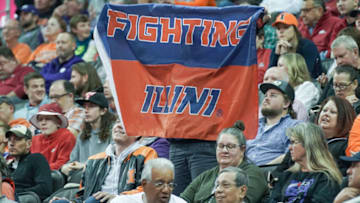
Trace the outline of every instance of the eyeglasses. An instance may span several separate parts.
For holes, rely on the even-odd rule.
[[[158,181],[153,183],[155,187],[161,189],[165,187],[166,186],[167,186],[171,189],[175,189],[173,188],[177,186],[176,185],[174,182],[166,183],[162,181]]]
[[[334,83],[333,86],[334,89],[337,88],[341,90],[344,90],[354,82],[349,82],[351,83],[345,84],[344,83],[340,84]]]
[[[232,183],[234,184],[231,183],[226,182],[222,183],[217,183],[215,184],[215,188],[222,187],[224,189],[228,189],[233,187],[237,184]]]
[[[222,149],[226,148],[227,151],[233,150],[239,146],[241,145],[235,144],[230,144],[224,145],[226,144],[219,143],[218,145],[217,143],[217,147],[218,149]]]
[[[69,94],[70,93],[65,93],[61,95],[52,95],[48,97],[53,100],[55,99],[58,99],[64,96]]]

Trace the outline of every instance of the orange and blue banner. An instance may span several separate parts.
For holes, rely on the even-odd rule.
[[[156,136],[160,137],[208,140],[216,140],[218,134],[223,128],[231,126],[237,120],[243,120],[246,127],[245,134],[247,138],[255,138],[258,122],[258,103],[256,41],[256,21],[263,11],[260,7],[245,7],[239,6],[218,8],[214,7],[191,7],[156,4],[130,5],[117,5],[107,4],[102,11],[95,32],[95,39],[99,53],[107,72],[118,112],[127,134],[131,136]]]

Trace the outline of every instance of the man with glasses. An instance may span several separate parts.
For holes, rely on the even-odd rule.
[[[64,115],[68,120],[69,123],[68,128],[75,136],[79,135],[82,131],[83,128],[85,124],[85,110],[79,106],[75,104],[75,99],[74,101],[75,94],[75,90],[74,85],[70,82],[66,80],[58,80],[54,82],[51,84],[49,92],[50,99],[59,104],[59,105],[62,109]]]
[[[121,195],[112,200],[111,203],[131,202],[136,203],[144,203],[148,202],[157,203],[185,203],[186,201],[176,196],[171,194],[175,186],[174,181],[174,166],[170,160],[163,158],[157,158],[147,162],[142,172],[141,180],[141,184],[144,192],[139,193],[131,195]]]
[[[246,155],[255,165],[262,165],[280,163],[288,150],[289,140],[285,133],[287,128],[295,126],[299,121],[294,119],[296,118],[296,114],[291,107],[295,97],[294,89],[285,81],[278,80],[271,83],[264,83],[260,85],[260,89],[265,95],[264,99],[261,105],[261,112],[263,117],[259,119],[259,122],[257,134],[255,138],[247,141],[247,146]]]
[[[325,2],[322,0],[305,0],[302,5],[299,23],[299,30],[302,36],[313,41],[317,47],[320,54],[321,59],[330,57],[331,50],[330,46],[332,41],[336,38],[337,33],[341,30],[347,26],[344,21],[328,12],[326,10]]]
[[[331,46],[331,50],[336,63],[335,67],[340,66],[351,66],[357,72],[359,72],[360,68],[360,64],[359,49],[358,45],[352,37],[345,35],[343,35],[338,37],[332,42]],[[327,76],[322,75],[323,79],[317,79],[325,86],[323,90],[323,92],[319,100],[319,104],[320,103],[328,97],[331,96],[335,95],[335,92],[333,86],[333,78],[331,78],[328,82],[324,84],[324,81],[327,81]],[[333,69],[330,69],[327,74],[328,76],[333,74]]]
[[[157,158],[157,155],[155,150],[149,147],[144,146],[138,141],[136,136],[127,136],[124,129],[119,121],[117,121],[112,129],[112,135],[113,143],[109,144],[105,151],[90,157],[86,163],[85,171],[83,172],[82,181],[82,188],[84,188],[84,192],[82,196],[74,200],[76,202],[83,202],[92,203],[107,202],[116,197],[116,195],[130,193],[136,193],[141,192],[141,182],[142,172],[145,163],[152,159]],[[54,197],[51,202],[54,203],[60,203],[69,202],[69,200],[63,199],[58,197]]]
[[[343,98],[348,100],[349,102],[353,104],[358,101],[358,97],[356,99],[355,92],[356,87],[357,89],[359,76],[357,71],[356,71],[354,67],[348,66],[338,66],[335,70],[335,72],[333,78],[333,86],[335,93],[335,95]]]
[[[36,72],[32,72],[27,74],[24,78],[24,91],[28,98],[28,101],[23,105],[25,106],[20,107],[15,111],[14,118],[24,118],[29,121],[31,117],[37,113],[40,106],[50,103],[50,98],[49,100],[45,92],[45,81],[41,74],[40,74]]]

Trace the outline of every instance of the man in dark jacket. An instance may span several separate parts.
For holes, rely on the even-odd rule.
[[[11,177],[15,183],[15,191],[19,196],[23,192],[31,191],[37,194],[41,198],[39,199],[44,199],[49,196],[52,192],[52,186],[51,171],[47,161],[44,156],[38,153],[30,154],[31,141],[32,137],[30,130],[26,126],[20,125],[16,125],[6,132],[6,136],[8,139],[8,147],[10,156],[15,157],[9,165],[11,172]]]

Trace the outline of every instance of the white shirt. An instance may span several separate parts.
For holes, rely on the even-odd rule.
[[[138,193],[129,195],[117,195],[110,203],[145,203],[143,200],[143,197],[145,200],[145,194],[144,192],[140,192],[142,193]],[[174,195],[171,195],[169,202],[170,203],[187,203],[186,201],[181,198]]]

